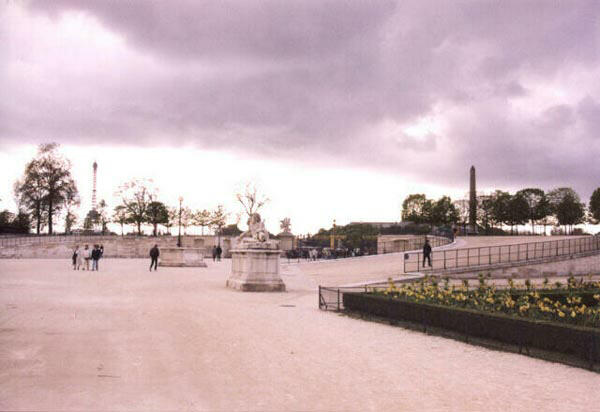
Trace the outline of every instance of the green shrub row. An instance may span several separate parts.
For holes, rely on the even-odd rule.
[[[515,317],[499,313],[489,313],[469,309],[425,303],[411,302],[380,295],[367,293],[343,293],[343,303],[345,310],[401,321],[406,321],[449,330],[473,337],[485,338],[529,348],[537,348],[572,355],[587,361],[592,365],[600,360],[600,330],[587,327]]]

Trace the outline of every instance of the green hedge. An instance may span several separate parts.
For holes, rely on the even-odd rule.
[[[596,329],[565,324],[514,317],[500,314],[481,312],[468,309],[405,301],[384,296],[365,293],[343,293],[343,305],[346,310],[395,320],[413,322],[428,326],[443,328],[469,336],[492,339],[502,342],[526,347],[530,347],[572,355],[590,362],[590,367],[594,363],[600,361],[600,330]]]

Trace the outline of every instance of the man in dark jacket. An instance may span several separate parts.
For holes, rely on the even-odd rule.
[[[99,266],[98,264],[101,257],[101,251],[98,245],[94,245],[94,249],[93,249],[91,254],[92,262],[92,271],[97,271],[99,270]]]
[[[151,258],[150,271],[152,270],[153,264],[156,272],[157,268],[158,258],[160,254],[157,243],[156,243],[152,249],[151,247],[150,254],[149,252]]]
[[[426,259],[427,259],[429,267],[432,267],[431,259],[431,255],[432,249],[428,239],[426,239],[423,248],[423,267],[425,267],[425,263]]]
[[[221,260],[222,250],[221,246],[219,244],[216,249],[216,253],[217,261],[219,261]]]

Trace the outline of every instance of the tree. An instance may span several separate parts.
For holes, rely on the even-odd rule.
[[[404,199],[402,206],[402,212],[401,217],[403,221],[411,221],[417,224],[426,223],[430,222],[431,212],[433,206],[432,201],[426,198],[425,194],[411,194]]]
[[[531,223],[532,233],[535,233],[535,225],[536,221],[542,220],[551,213],[548,201],[544,191],[538,188],[527,188],[519,191],[515,194],[524,198],[527,203],[527,218]]]
[[[169,220],[169,212],[166,206],[162,202],[158,201],[153,201],[148,204],[146,212],[146,221],[153,226],[153,236],[157,236],[157,226],[160,224],[168,224]]]
[[[583,222],[585,215],[585,205],[581,202],[578,194],[571,188],[562,187],[553,190],[548,193],[548,199],[559,225],[564,225],[567,233],[575,225]]]
[[[463,232],[466,232],[466,227],[469,222],[470,214],[470,207],[468,199],[462,199],[454,202],[455,210],[456,208],[458,218],[457,223],[463,228]]]
[[[175,207],[169,207],[167,208],[168,214],[168,219],[166,223],[164,223],[164,225],[167,229],[168,233],[171,234],[170,228],[178,224],[179,210]]]
[[[590,215],[592,219],[592,223],[596,224],[600,222],[600,187],[596,189],[595,189],[590,199],[589,208]]]
[[[119,205],[114,208],[114,210],[112,218],[113,222],[118,223],[121,227],[122,233],[122,237],[124,234],[124,225],[129,223],[126,206],[122,205]]]
[[[491,196],[490,200],[491,202],[491,220],[497,224],[501,224],[505,223],[508,219],[508,212],[509,204],[511,197],[509,193],[500,190],[496,190]]]
[[[21,211],[16,215],[8,210],[3,210],[5,211],[0,212],[0,233],[29,233],[30,227],[29,215],[25,212]]]
[[[74,210],[75,208],[80,206],[81,202],[80,197],[77,191],[68,190],[65,194],[63,201],[63,208],[65,211],[65,233],[70,234],[77,221],[78,218]]]
[[[104,235],[107,230],[107,225],[110,221],[110,220],[107,213],[107,205],[106,201],[103,199],[98,203],[97,210],[97,220],[101,227],[101,231],[103,235]]]
[[[242,232],[238,227],[236,223],[233,223],[222,228],[220,232],[220,235],[225,236],[237,236],[241,234]]]
[[[210,224],[213,229],[218,236],[220,236],[221,230],[226,224],[227,219],[229,215],[224,209],[223,205],[218,205],[216,209],[212,211],[211,215]]]
[[[183,207],[180,212],[181,214],[181,226],[183,226],[184,230],[184,234],[187,234],[187,229],[188,227],[193,225],[194,214],[192,210],[191,209],[187,207]],[[178,214],[178,218],[179,220],[179,216]]]
[[[39,235],[47,223],[47,214],[45,206],[45,191],[40,168],[40,163],[35,159],[26,165],[24,175],[22,179],[16,181],[13,188],[16,201],[20,210],[27,210],[33,218],[36,228],[36,233]]]
[[[57,152],[58,144],[52,143],[39,145],[37,156],[27,164],[23,180],[16,185],[15,191],[21,203],[32,209],[36,215],[38,223],[38,234],[41,220],[41,209],[45,209],[48,225],[48,233],[53,234],[53,218],[64,208],[65,197],[77,195],[77,187],[70,173],[71,163]]]
[[[238,201],[242,206],[244,211],[247,215],[249,219],[253,214],[258,212],[269,200],[268,198],[263,195],[258,194],[257,186],[247,183],[245,189],[244,193],[239,193],[235,195]]]
[[[505,217],[504,223],[510,226],[512,236],[514,226],[521,225],[525,224],[528,220],[529,216],[529,205],[526,199],[522,195],[517,193],[509,198],[506,204]]]
[[[202,235],[204,235],[204,228],[206,227],[210,227],[211,223],[212,215],[211,217],[211,212],[206,209],[203,209],[203,210],[195,212],[193,216],[194,225],[199,226],[200,226],[202,231]]]
[[[118,190],[117,196],[121,198],[121,202],[125,209],[128,221],[136,225],[138,233],[141,235],[141,225],[146,222],[147,216],[147,210],[149,205],[157,196],[157,192],[153,185],[152,181],[148,179],[135,179],[121,185]]]
[[[430,222],[433,224],[445,225],[449,225],[458,222],[459,218],[458,212],[455,207],[450,197],[446,196],[443,196],[435,202],[431,210],[431,217]]]
[[[477,219],[480,225],[483,227],[486,234],[490,233],[490,228],[495,223],[492,218],[493,201],[492,196],[486,195],[482,195],[478,197],[478,217]]]

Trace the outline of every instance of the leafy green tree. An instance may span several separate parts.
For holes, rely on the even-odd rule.
[[[233,223],[222,228],[220,234],[223,236],[239,236],[242,232],[238,227],[236,223]]]
[[[573,226],[577,224],[583,223],[585,215],[585,205],[581,202],[578,194],[571,188],[566,188],[565,187],[555,189],[548,193],[548,198],[554,214],[559,224],[565,226],[566,231],[568,232],[572,231]]]
[[[370,224],[349,224],[345,226],[338,227],[336,231],[343,236],[343,244],[350,249],[360,248],[362,250],[369,250],[377,247],[377,241],[378,229]]]
[[[526,200],[528,207],[528,219],[531,223],[532,233],[535,233],[535,222],[542,220],[551,213],[551,208],[545,193],[542,189],[536,188],[527,188],[519,191],[515,194],[522,196]]]
[[[13,188],[15,196],[19,209],[25,210],[30,213],[35,223],[36,233],[39,235],[44,228],[48,220],[46,206],[45,202],[46,198],[46,191],[44,185],[40,162],[36,159],[34,159],[26,165],[23,178],[16,181]]]
[[[51,143],[39,145],[37,156],[27,164],[23,180],[15,187],[15,191],[23,204],[33,209],[38,216],[38,223],[40,219],[40,212],[37,208],[44,208],[46,212],[48,225],[48,233],[53,234],[53,219],[63,209],[65,198],[77,194],[77,188],[70,172],[71,162],[58,153],[58,144]]]
[[[509,204],[511,197],[509,193],[500,190],[496,190],[491,196],[491,219],[497,224],[501,224],[505,223],[508,219],[508,214]]]
[[[435,202],[431,210],[431,216],[430,220],[432,224],[443,225],[449,225],[458,222],[459,218],[459,214],[450,197],[446,196],[443,196]]]
[[[529,215],[529,205],[526,199],[522,195],[517,193],[509,198],[507,204],[504,223],[510,226],[512,236],[514,226],[523,225],[528,221]]]
[[[589,208],[592,223],[596,224],[600,222],[600,187],[595,189],[590,199]]]
[[[157,228],[159,224],[167,224],[169,221],[169,213],[168,209],[165,204],[159,201],[153,201],[148,204],[146,211],[146,217],[145,221],[149,223],[153,226],[153,236],[157,236]]]
[[[411,221],[418,224],[430,222],[433,205],[432,201],[428,199],[424,194],[411,194],[404,199],[402,206],[402,212],[401,217],[403,221]]]

